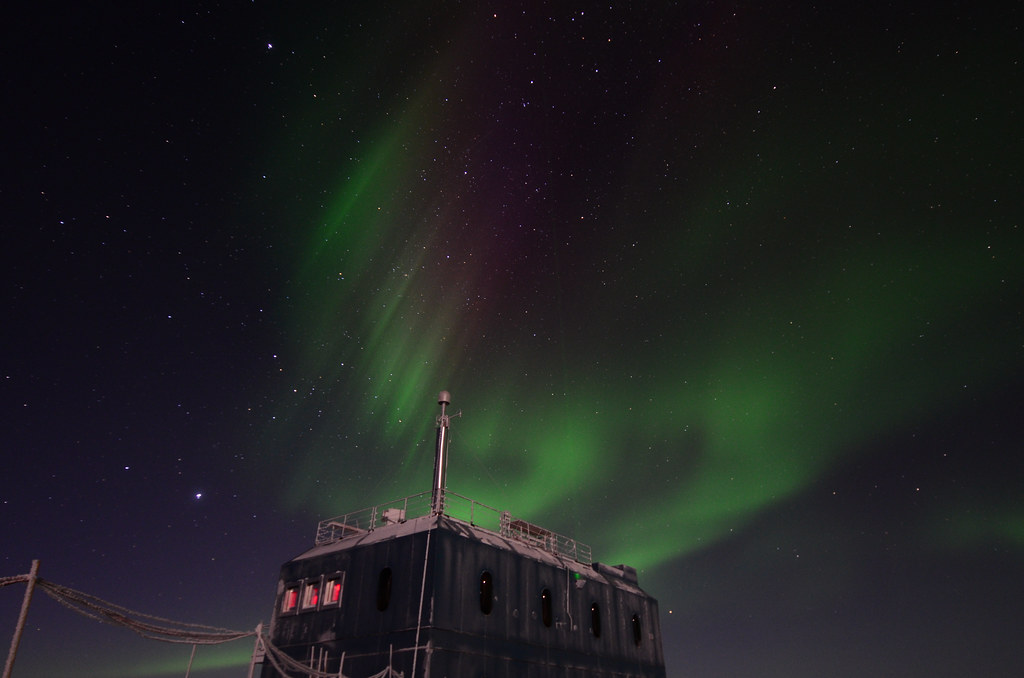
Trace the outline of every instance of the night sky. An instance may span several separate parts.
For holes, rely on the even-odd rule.
[[[1024,601],[1024,168],[1024,12],[1017,2],[998,12],[975,3],[560,3],[390,2],[314,3],[37,3],[4,20],[0,204],[3,297],[0,321],[0,578],[26,573],[38,558],[41,577],[159,617],[244,630],[271,619],[279,565],[312,545],[318,520],[430,489],[437,391],[453,393],[449,489],[590,544],[596,561],[635,565],[642,586],[659,600],[669,678],[1020,676]],[[78,616],[37,591],[14,676],[184,676],[191,646],[159,644]],[[191,675],[206,678],[244,677],[253,643],[245,640],[198,651]],[[13,633],[24,585],[0,588],[0,648]]]

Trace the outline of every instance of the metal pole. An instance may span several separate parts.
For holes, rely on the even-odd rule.
[[[431,507],[433,515],[444,515],[444,494],[446,490],[447,444],[447,437],[450,417],[446,414],[446,408],[450,403],[451,397],[448,391],[441,391],[438,397],[438,403],[441,407],[441,414],[437,419],[437,437],[436,442],[434,476]]]
[[[39,564],[39,560],[33,560],[27,583],[27,587],[9,652],[4,669],[3,678],[10,678],[21,637],[27,616],[28,610],[37,579]]]

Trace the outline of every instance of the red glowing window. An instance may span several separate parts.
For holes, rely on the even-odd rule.
[[[305,585],[303,592],[302,606],[304,609],[316,607],[319,601],[319,582],[310,582]]]
[[[295,610],[298,600],[298,588],[290,588],[285,591],[282,601],[281,612],[290,612]]]
[[[340,579],[332,579],[327,581],[324,591],[325,598],[324,605],[333,604],[338,604],[340,601],[342,584]]]

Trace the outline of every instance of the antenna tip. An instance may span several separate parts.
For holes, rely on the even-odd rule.
[[[447,391],[441,391],[438,396],[438,405],[449,405],[451,402],[451,394]]]

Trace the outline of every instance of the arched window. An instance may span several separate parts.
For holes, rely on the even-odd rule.
[[[493,608],[494,599],[492,574],[488,571],[483,571],[480,577],[480,606],[481,612],[485,615],[489,615]]]
[[[378,581],[377,596],[377,609],[381,611],[386,610],[390,603],[392,584],[392,569],[386,566],[380,573]]]
[[[541,593],[542,620],[545,627],[551,627],[553,619],[552,614],[552,595],[549,589],[544,588]]]
[[[591,627],[593,635],[598,638],[601,636],[601,623],[600,608],[597,602],[593,602],[591,608]]]
[[[639,646],[642,641],[642,631],[640,619],[638,615],[634,614],[632,617],[632,623],[633,633],[635,645]]]

